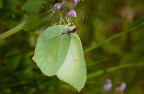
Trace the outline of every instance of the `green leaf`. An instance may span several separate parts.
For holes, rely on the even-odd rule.
[[[10,52],[9,52],[6,57],[5,60],[5,64],[6,62],[8,66],[11,71],[15,71],[17,68],[19,64],[22,57],[22,56],[19,51],[15,50],[14,50]]]
[[[21,60],[21,65],[20,63],[17,70],[25,72],[23,71],[27,70],[25,71],[30,70],[32,69],[32,59],[31,61],[30,57],[26,56],[23,56]]]
[[[77,34],[67,32],[72,30],[76,27],[75,26],[71,26],[57,25],[48,28],[42,32],[38,38],[34,56],[33,59],[44,74],[48,76],[52,76],[57,75],[58,78],[74,87],[79,91],[82,89],[86,81],[86,67],[81,42]]]
[[[30,15],[28,19],[27,20],[27,21],[24,26],[24,28],[23,26],[24,30],[28,31],[32,31],[31,32],[36,30],[41,24],[42,23],[42,19],[38,16],[33,14],[34,15]]]
[[[29,0],[23,5],[22,9],[28,12],[29,12],[33,13],[38,11],[42,8],[43,2],[43,0]]]
[[[57,73],[58,78],[64,81],[65,82],[66,82],[74,87],[79,91],[83,88],[86,81],[86,66],[83,53],[81,42],[77,34],[73,33],[70,34],[71,40],[67,55],[63,64]]]
[[[32,69],[33,69],[32,59],[31,61],[30,57],[26,56],[23,56],[21,60],[21,62],[18,67],[17,70],[16,74],[17,74],[18,77],[22,80],[26,80],[30,81],[33,75]]]
[[[3,0],[0,0],[0,9],[3,8]]]

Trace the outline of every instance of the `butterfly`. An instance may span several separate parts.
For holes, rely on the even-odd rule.
[[[86,73],[87,75],[86,65],[84,57],[82,45],[79,37],[76,33],[77,28],[75,26],[63,25],[57,25],[46,28],[39,36],[37,42],[33,59],[36,63],[42,72],[44,74],[48,76],[52,76],[56,75],[59,79],[69,84],[75,88],[79,91],[83,88],[86,82]]]

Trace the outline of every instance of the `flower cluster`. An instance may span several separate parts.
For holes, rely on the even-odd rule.
[[[123,93],[126,87],[126,83],[125,82],[121,82],[120,84],[115,87],[115,90],[116,94],[125,94]],[[107,92],[111,92],[112,88],[112,80],[108,78],[107,80],[106,78],[106,81],[103,86],[104,91]]]
[[[77,15],[75,10],[71,9],[67,12],[66,16],[67,15],[69,21],[71,18],[72,17],[76,17]],[[62,5],[62,3],[61,3],[58,2],[57,4],[56,2],[51,10],[54,14],[58,9],[61,9]],[[73,5],[74,7],[78,5],[77,4],[81,1],[79,0],[73,0]]]

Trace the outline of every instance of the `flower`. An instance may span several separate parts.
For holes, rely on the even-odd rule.
[[[112,86],[112,82],[111,79],[106,79],[106,81],[103,87],[105,91],[107,91],[111,90]]]
[[[123,91],[124,91],[126,87],[126,83],[122,82],[120,85],[120,89]]]
[[[55,11],[61,8],[61,3],[55,3],[52,9],[51,10],[54,14],[55,12]]]
[[[67,12],[68,20],[71,20],[71,17],[76,17],[76,11],[71,9],[71,10]]]
[[[126,83],[124,82],[120,83],[115,89],[115,93],[118,94],[124,94],[124,91],[126,87]]]
[[[70,19],[72,17],[76,17],[76,11],[71,9],[71,10],[67,12],[67,15]]]
[[[61,3],[55,3],[54,5],[54,9],[60,9],[61,7]]]
[[[74,6],[76,6],[78,4],[79,0],[73,0],[74,2]]]

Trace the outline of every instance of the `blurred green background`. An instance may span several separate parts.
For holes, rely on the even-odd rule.
[[[74,18],[73,21],[78,28],[78,33],[81,39],[83,45],[87,67],[88,72],[87,75],[88,78],[85,86],[79,94],[110,94],[110,92],[106,92],[103,90],[103,86],[107,78],[111,78],[113,87],[112,85],[111,94],[144,94],[144,31],[144,1],[142,0],[84,0],[83,2],[81,1],[75,9],[77,12],[77,18]],[[37,31],[41,31],[43,27],[38,27],[41,29],[33,28],[28,28],[32,26],[25,26],[25,30],[21,30],[21,31],[7,38],[0,41],[0,94],[77,94],[78,92],[72,87],[61,81],[56,77],[48,77],[42,74],[40,70],[32,60],[33,53],[38,35]],[[29,13],[22,10],[22,7],[27,0],[0,0],[0,34],[1,34],[14,27],[18,25],[28,18]],[[123,93],[115,93],[115,88],[122,82],[126,82],[127,86]],[[36,27],[39,23],[42,25],[38,18],[31,23],[36,25]],[[39,12],[34,12],[33,14],[46,12],[44,10]],[[49,19],[44,26],[49,26]],[[50,6],[46,6],[42,9],[49,9]],[[54,0],[42,0],[48,2],[46,1],[54,2]],[[50,23],[54,23],[52,19]]]

